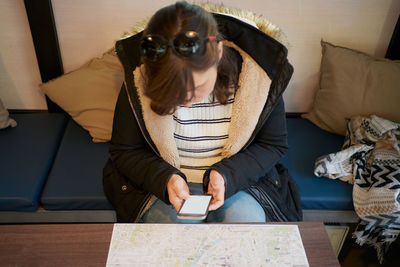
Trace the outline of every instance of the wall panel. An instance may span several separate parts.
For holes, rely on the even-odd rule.
[[[350,47],[380,57],[384,55],[400,11],[400,1],[396,0],[284,0],[280,1],[268,0],[246,0],[245,8],[265,17],[283,29],[289,41],[289,58],[295,69],[294,75],[284,96],[288,112],[303,112],[310,109],[315,91],[318,87],[319,67],[321,56],[320,40],[324,39],[335,44]],[[149,17],[161,7],[174,1],[161,0],[157,1],[107,0],[52,0],[60,47],[65,71],[68,72],[77,68],[92,58],[98,56],[113,46],[114,42],[134,25]],[[28,26],[23,24],[27,21],[23,16],[22,0],[2,0],[0,4],[2,25],[0,64],[1,90],[0,96],[9,108],[41,108],[45,106],[43,97],[37,87],[38,77],[32,45],[27,33]],[[223,1],[226,6],[244,8],[242,0]],[[5,47],[12,47],[14,55],[18,55],[18,60],[14,59],[5,51]],[[8,32],[8,38],[15,41],[3,41],[4,32]],[[23,73],[17,76],[12,66]],[[12,42],[20,43],[24,43],[15,48]],[[12,74],[13,79],[4,78]],[[219,4],[221,1],[210,0]],[[23,68],[23,64],[30,67]],[[11,15],[13,11],[17,16]]]
[[[0,97],[3,101],[4,105],[9,109],[47,109],[46,103],[43,95],[38,86],[41,82],[40,74],[38,68],[33,44],[28,22],[25,11],[23,0],[1,0],[0,3]]]

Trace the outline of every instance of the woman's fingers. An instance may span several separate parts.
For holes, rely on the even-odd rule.
[[[170,202],[178,212],[183,204],[184,200],[188,199],[190,196],[189,188],[185,180],[180,176],[174,173],[171,177],[167,184],[167,188]],[[208,194],[212,194],[212,199],[209,208],[210,211],[215,210],[222,206],[224,204],[225,188],[225,182],[223,177],[218,171],[212,170],[210,173],[210,181],[208,187]]]
[[[169,198],[170,203],[172,204],[177,211],[180,209],[184,201],[190,197],[189,190],[189,189],[185,181],[181,176],[175,174],[173,175],[172,175],[167,185],[167,187]]]
[[[221,174],[214,170],[213,169],[210,173],[210,181],[208,187],[208,193],[212,195],[212,199],[209,208],[210,211],[215,210],[222,206],[224,204],[225,186],[224,180]]]
[[[212,195],[212,199],[209,208],[210,211],[215,210],[222,206],[224,202],[224,188],[218,187],[214,187],[210,184],[209,183],[208,193]]]
[[[179,187],[176,188],[175,195],[175,203],[172,203],[176,210],[179,211],[184,202],[184,200],[186,200],[190,197],[189,190],[187,186],[187,184],[185,188],[185,186]]]

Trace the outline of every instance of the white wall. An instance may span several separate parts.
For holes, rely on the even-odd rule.
[[[0,97],[7,108],[12,109],[46,109],[44,97],[38,86],[41,80],[27,18],[24,6],[23,0],[0,0]]]
[[[279,1],[269,0],[231,0],[223,1],[224,5],[249,10],[261,15],[282,28],[290,42],[289,53],[289,60],[294,65],[295,73],[284,95],[287,112],[303,112],[309,110],[318,84],[318,74],[321,55],[320,42],[321,38],[332,43],[356,49],[380,57],[384,55],[400,11],[400,0],[283,0]],[[158,8],[175,1],[160,0],[156,1],[110,0],[52,0],[65,72],[71,71],[93,57],[100,56],[103,52],[112,47],[116,39],[138,22],[150,17]],[[47,109],[37,85],[40,80],[35,60],[33,46],[30,36],[22,0],[0,0],[0,89],[0,97],[8,108],[19,109]],[[220,0],[210,2],[221,3]]]

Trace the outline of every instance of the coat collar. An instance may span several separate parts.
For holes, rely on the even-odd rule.
[[[239,88],[236,93],[234,102],[232,108],[232,113],[231,120],[228,132],[228,138],[222,153],[223,158],[230,157],[239,152],[251,137],[267,100],[271,81],[266,73],[247,53],[231,42],[225,42],[223,45],[232,47],[238,51],[243,59],[241,71],[239,75]],[[143,87],[144,83],[143,74],[144,76],[144,68],[140,66],[133,71],[134,79],[142,109],[145,126],[152,140],[156,146],[162,158],[174,167],[179,168],[180,164],[179,156],[174,137],[174,127],[172,115],[167,115],[161,116],[152,111],[150,107],[150,99],[144,95]]]

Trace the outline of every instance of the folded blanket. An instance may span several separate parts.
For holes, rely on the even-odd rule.
[[[369,117],[357,116],[353,117],[348,121],[345,142],[341,151],[320,157],[316,160],[314,172],[316,176],[334,179],[338,178],[353,185],[353,202],[355,210],[361,220],[353,235],[359,245],[367,244],[372,245],[377,249],[378,257],[381,263],[391,243],[396,239],[400,232],[400,124],[373,115]]]

